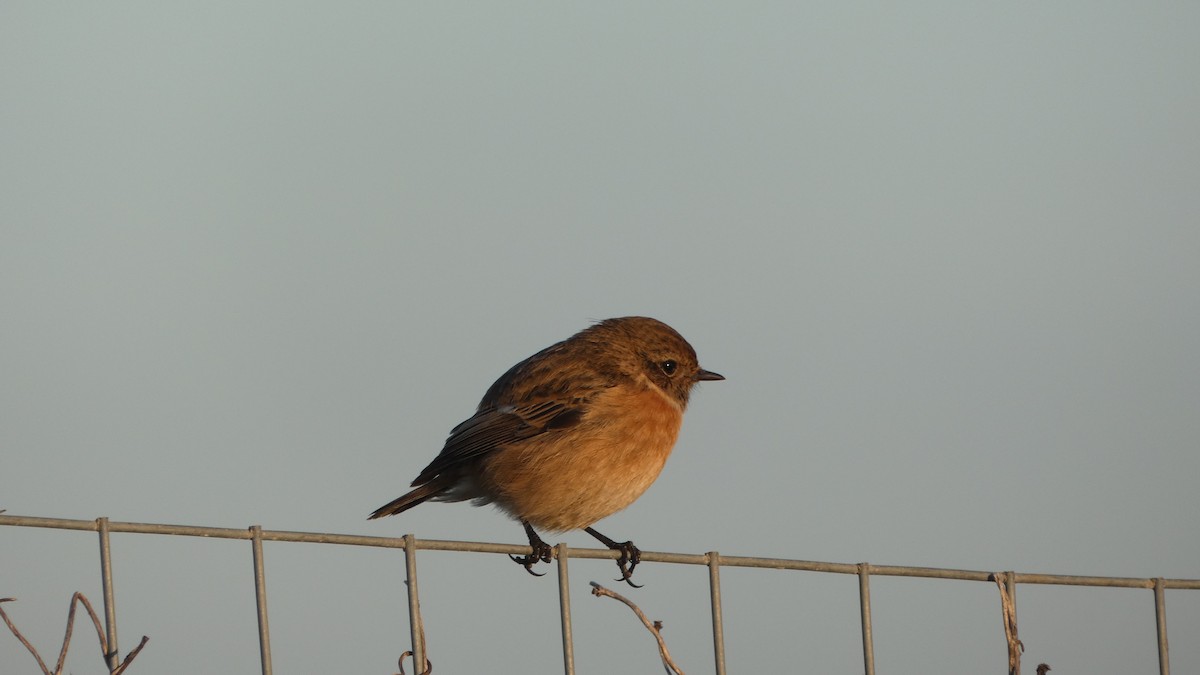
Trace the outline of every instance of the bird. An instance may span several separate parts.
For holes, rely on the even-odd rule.
[[[1049,671],[1053,669],[1049,665],[1045,663],[1040,663],[1036,669],[1037,675],[1045,675]]]
[[[523,525],[531,549],[529,554],[509,557],[535,576],[534,564],[552,561],[552,548],[542,540],[537,531],[560,533],[581,529],[618,553],[619,580],[636,587],[631,578],[642,553],[631,541],[617,542],[595,530],[592,524],[629,506],[657,479],[675,444],[692,388],[699,382],[724,380],[723,375],[700,368],[694,348],[674,329],[653,317],[631,316],[602,320],[512,366],[487,389],[474,414],[451,430],[441,451],[411,483],[412,490],[375,510],[368,519],[396,515],[426,501],[458,502],[470,500],[477,506],[491,504]]]

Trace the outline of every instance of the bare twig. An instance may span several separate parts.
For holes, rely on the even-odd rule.
[[[402,654],[398,662],[399,671],[399,675],[406,675],[403,665],[403,662],[406,657],[412,658],[414,655],[412,651],[404,651]],[[418,673],[417,675],[432,675],[433,671],[431,661],[427,656],[426,661],[426,669]]]
[[[109,650],[104,632],[98,617],[87,598],[81,592],[76,592],[72,597],[69,610],[66,630],[58,661],[56,666],[55,673],[61,673],[65,662],[70,640],[72,636],[76,609],[80,601],[84,606],[92,621],[98,636],[102,654],[102,658],[106,658]]]
[[[103,659],[108,657],[107,641],[99,619],[90,602],[81,592],[76,592],[72,597],[69,610],[67,624],[58,660],[54,672],[47,668],[39,653],[19,631],[1,607],[0,614],[12,633],[27,649],[33,655],[44,675],[61,675],[73,632],[75,615],[78,604],[83,604],[97,632]],[[110,671],[110,675],[121,675],[148,641],[149,637],[143,636],[139,645],[129,653],[123,661],[118,663],[117,667]],[[2,598],[0,603],[15,600],[12,598]]]
[[[125,658],[116,669],[112,671],[111,675],[122,675],[135,657],[139,654],[143,647],[147,644],[149,640],[148,636],[143,636],[138,646],[136,647],[127,654]]]
[[[402,654],[398,662],[399,671],[399,675],[406,675],[403,665],[404,659],[414,656],[412,651],[404,651]],[[426,657],[426,669],[417,674],[419,675],[432,675],[433,672],[431,660]]]
[[[1008,593],[1006,585],[1008,573],[995,573],[993,576],[1000,593],[1004,626],[1009,655],[1009,675],[1020,675],[1020,657],[1025,648],[1018,636],[1015,605]]]
[[[589,582],[593,589],[592,594],[597,597],[605,596],[613,598],[628,606],[651,633],[657,642],[661,658],[665,667],[669,672],[678,675],[684,675],[684,673],[673,660],[661,634],[662,622],[658,621],[651,622],[637,605],[625,597],[606,588],[595,582]]]
[[[426,667],[424,671],[419,671],[417,675],[433,675],[432,663],[428,656],[428,646],[425,640],[423,621],[419,626],[419,632],[421,643],[424,646],[426,654]],[[415,654],[411,651],[404,651],[398,661],[399,675],[406,675],[403,665],[403,661],[407,657],[415,658]],[[414,669],[416,666],[414,659]]]
[[[12,633],[26,648],[34,657],[42,671],[44,675],[53,675],[47,667],[37,651],[32,645],[20,632],[0,606],[0,616],[5,622]],[[11,597],[0,599],[0,604],[17,600]]]

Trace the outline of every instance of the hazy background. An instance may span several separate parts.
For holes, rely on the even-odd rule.
[[[435,503],[378,523],[365,515],[401,493],[495,378],[520,359],[602,317],[645,313],[674,325],[726,381],[700,387],[667,470],[643,499],[597,528],[652,550],[1091,575],[1200,577],[1200,39],[1200,6],[1193,3],[814,4],[572,3],[3,3],[0,20],[0,510],[31,515],[522,543],[521,527],[490,510]],[[152,637],[130,673],[258,673],[250,550],[247,542],[113,535],[121,651]],[[409,640],[400,551],[267,543],[266,563],[276,673],[391,673]],[[422,552],[421,588],[431,656],[439,673],[541,673],[561,668],[555,577],[533,579],[501,556]],[[862,672],[856,579],[846,576],[729,569],[723,575],[730,672]],[[878,578],[872,583],[877,666],[886,673],[1002,672],[1007,665],[998,594],[992,584]],[[1151,591],[1020,586],[1017,602],[1027,670],[1046,660],[1060,673],[1157,673]],[[57,651],[72,590],[100,599],[96,534],[0,527],[0,595],[19,598],[4,607],[49,660]],[[571,568],[578,672],[661,672],[652,640],[622,605],[588,596],[588,580],[611,581],[611,561],[577,561]],[[670,648],[687,672],[712,672],[705,569],[646,564],[629,596],[665,625]],[[1167,591],[1174,672],[1200,673],[1200,592]],[[103,673],[86,620],[76,630],[68,671]],[[36,672],[32,658],[0,630],[0,672]],[[573,532],[570,546],[597,545]]]

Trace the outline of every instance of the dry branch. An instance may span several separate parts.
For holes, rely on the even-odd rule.
[[[664,667],[671,673],[678,675],[684,675],[684,673],[673,660],[661,634],[662,621],[650,621],[637,605],[625,597],[606,588],[595,582],[589,582],[593,589],[592,594],[597,597],[605,596],[613,598],[627,605],[635,614],[655,638]]]
[[[1008,593],[1006,584],[1008,573],[995,573],[993,577],[999,589],[1002,607],[1002,615],[1009,656],[1009,675],[1020,675],[1020,660],[1021,654],[1024,650],[1024,645],[1018,637],[1016,611],[1015,604]]]
[[[38,652],[19,630],[0,606],[0,615],[12,633],[27,649],[33,655],[44,675],[62,675],[64,665],[73,631],[75,615],[78,604],[83,604],[96,630],[101,650],[102,659],[107,660],[109,653],[106,637],[100,621],[89,600],[79,591],[72,596],[69,610],[67,624],[59,656],[54,671],[48,668]],[[115,667],[110,670],[110,675],[122,675],[133,659],[137,656],[148,641],[149,637],[143,636],[138,646],[129,652],[124,660],[118,661]],[[0,603],[15,601],[15,598],[0,598]]]
[[[415,655],[413,651],[404,651],[398,661],[399,675],[406,675],[403,664],[405,658],[412,658],[414,662],[414,669],[418,675],[433,675],[432,663],[428,656],[428,646],[425,640],[424,626],[423,622],[419,622],[419,634],[421,645],[426,655],[425,659],[426,667],[424,670],[419,670],[416,665],[415,659]]]

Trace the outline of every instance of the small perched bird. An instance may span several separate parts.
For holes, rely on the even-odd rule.
[[[1040,663],[1036,669],[1037,675],[1045,675],[1048,671],[1052,670],[1050,666],[1045,663]]]
[[[541,539],[534,528],[554,532],[582,529],[621,555],[617,561],[622,580],[629,582],[641,552],[629,541],[618,543],[593,529],[590,525],[632,504],[659,475],[675,443],[692,387],[699,381],[723,380],[724,376],[702,369],[690,344],[672,328],[650,317],[623,317],[604,320],[517,363],[489,387],[473,416],[452,429],[440,454],[412,481],[413,490],[374,511],[370,519],[397,514],[428,500],[452,502],[470,500],[477,506],[491,503],[524,525],[532,553],[512,558],[532,574],[534,563],[552,561],[552,548]]]

